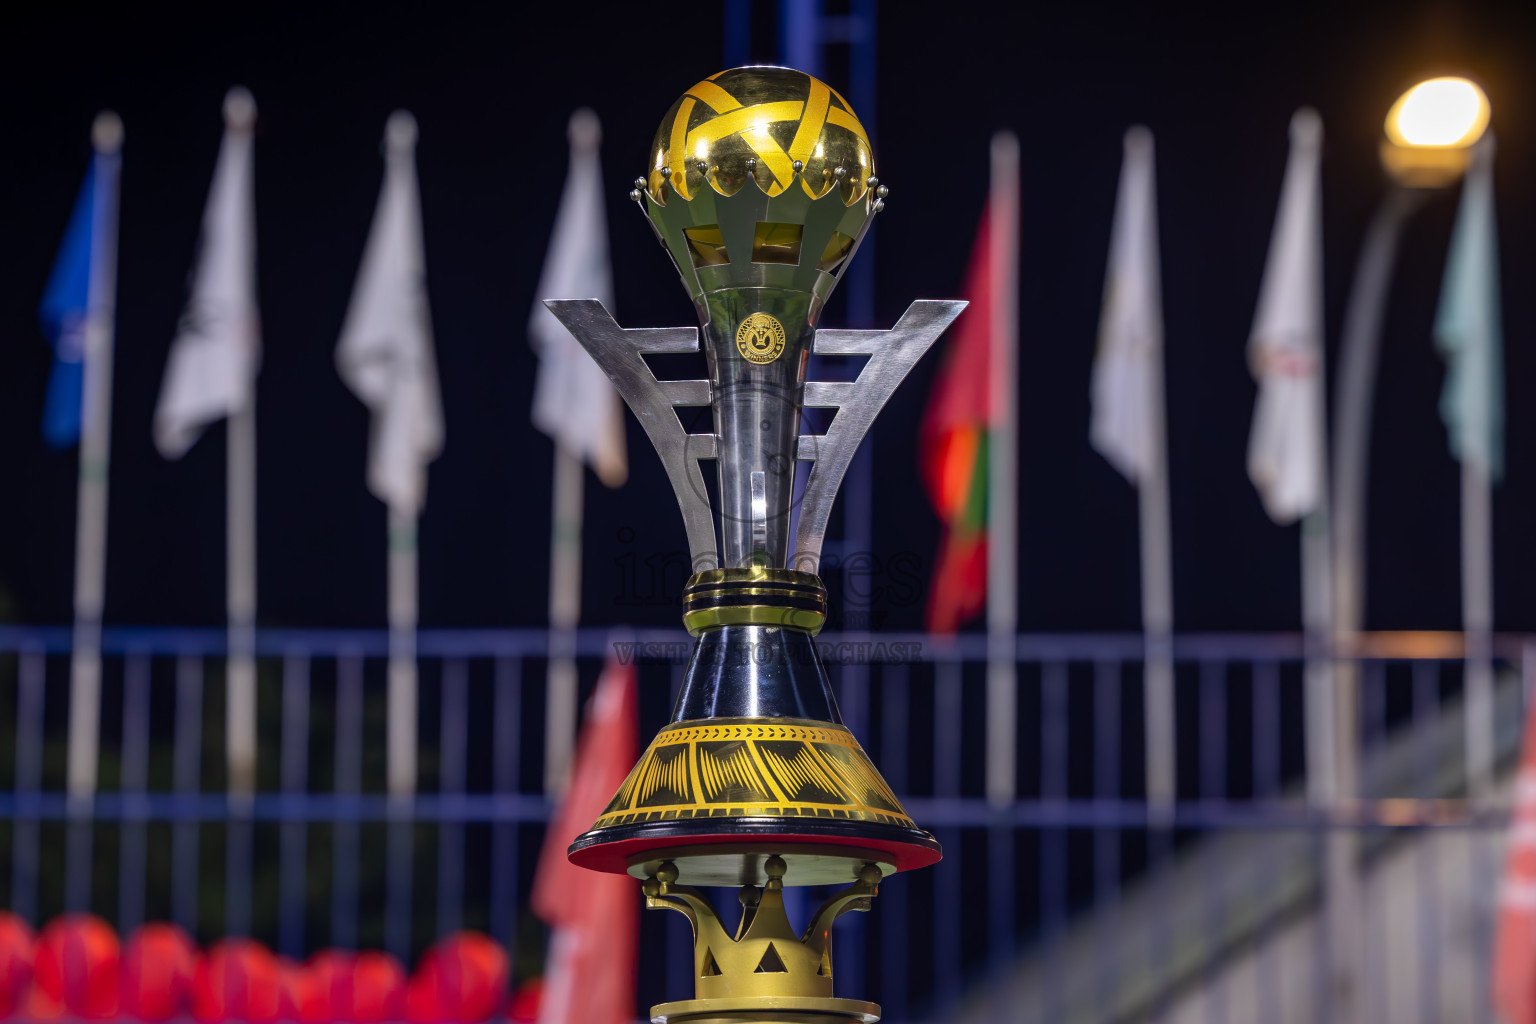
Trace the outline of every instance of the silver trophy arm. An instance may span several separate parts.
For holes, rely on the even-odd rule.
[[[800,437],[798,459],[815,461],[802,501],[791,569],[817,573],[832,505],[852,457],[881,409],[914,365],[968,304],[962,300],[919,300],[912,303],[894,327],[887,331],[817,330],[812,350],[819,355],[870,355],[855,382],[806,382],[803,405],[812,408],[838,409],[825,435]]]
[[[718,553],[712,515],[697,459],[715,457],[717,444],[714,434],[695,435],[687,433],[672,408],[709,406],[711,398],[708,380],[659,381],[641,356],[652,353],[687,353],[699,351],[698,328],[622,329],[597,299],[547,300],[545,305],[603,369],[645,430],[664,466],[682,511],[694,573],[718,567]]]

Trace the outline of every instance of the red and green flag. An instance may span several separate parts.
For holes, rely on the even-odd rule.
[[[990,391],[991,325],[992,319],[989,214],[984,212],[973,249],[963,294],[970,303],[953,330],[923,420],[920,437],[921,468],[928,494],[943,523],[943,537],[933,573],[927,610],[928,630],[938,633],[954,633],[964,621],[984,610],[987,593],[987,497],[988,438],[992,421]]]

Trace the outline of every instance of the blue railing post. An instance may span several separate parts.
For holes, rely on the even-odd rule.
[[[361,795],[362,737],[364,702],[364,660],[358,653],[344,653],[338,658],[334,756],[334,792],[338,798],[357,797]],[[358,925],[358,825],[355,819],[342,819],[332,825],[332,882],[331,943],[344,949],[356,947]]]
[[[1094,665],[1095,722],[1093,742],[1094,760],[1094,796],[1101,804],[1117,801],[1120,795],[1121,743],[1120,713],[1122,678],[1120,662],[1099,660]],[[1094,830],[1094,881],[1095,901],[1113,910],[1118,907],[1120,883],[1120,831],[1100,827]],[[1106,916],[1104,924],[1095,938],[1097,965],[1095,975],[1098,994],[1097,1009],[1101,1019],[1111,1019],[1115,978],[1119,963],[1120,941],[1113,916]]]
[[[467,777],[468,711],[468,665],[463,658],[453,658],[444,663],[442,682],[442,706],[439,749],[441,797],[447,802],[464,795]],[[457,821],[445,821],[438,824],[439,836],[437,874],[437,934],[442,935],[457,931],[463,923],[464,825]]]
[[[200,794],[203,705],[203,663],[200,655],[182,654],[176,664],[176,706],[173,777],[174,789],[179,796],[192,797]],[[199,935],[198,900],[200,845],[200,820],[178,820],[173,827],[172,871],[175,882],[172,887],[172,920],[193,936]]]
[[[495,660],[493,787],[495,796],[514,796],[519,790],[521,678],[521,662],[514,657],[502,656]],[[498,820],[492,827],[492,850],[490,908],[490,933],[507,947],[515,960],[516,919],[518,896],[518,859],[517,825]]]
[[[284,657],[282,680],[282,724],[280,762],[280,784],[283,795],[297,801],[306,797],[309,786],[310,701],[310,658],[303,650],[293,650]],[[306,951],[308,856],[308,824],[296,816],[282,822],[280,830],[279,927],[279,951],[290,957],[300,960]]]
[[[149,781],[151,659],[149,653],[134,653],[125,658],[122,739],[119,788],[125,802],[142,797],[147,792]],[[145,920],[146,860],[146,823],[142,820],[125,820],[120,827],[118,925],[126,935]]]
[[[15,746],[15,787],[19,798],[38,798],[42,789],[42,766],[46,662],[46,654],[31,645],[20,651],[18,670],[17,730]],[[40,925],[38,899],[39,821],[34,817],[19,817],[14,826],[13,837],[11,906],[17,914],[35,926]]]

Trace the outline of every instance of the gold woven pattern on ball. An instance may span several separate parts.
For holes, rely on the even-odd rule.
[[[848,205],[863,196],[874,167],[867,134],[845,99],[826,84],[802,72],[779,67],[750,67],[723,71],[693,86],[668,112],[656,134],[646,186],[654,199],[664,203],[665,171],[670,171],[670,187],[684,199],[691,199],[696,189],[707,184],[728,195],[752,179],[770,196],[780,195],[795,178],[794,163],[801,162],[804,190],[815,198],[840,185]]]
[[[723,719],[670,725],[659,733],[593,828],[651,821],[715,817],[808,817],[876,822],[910,828],[916,827],[849,730],[835,723],[792,719]]]

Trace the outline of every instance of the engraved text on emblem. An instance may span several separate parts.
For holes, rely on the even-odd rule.
[[[780,322],[770,314],[757,312],[749,315],[741,322],[736,333],[736,346],[741,355],[750,362],[764,364],[775,361],[785,348],[785,332]]]

